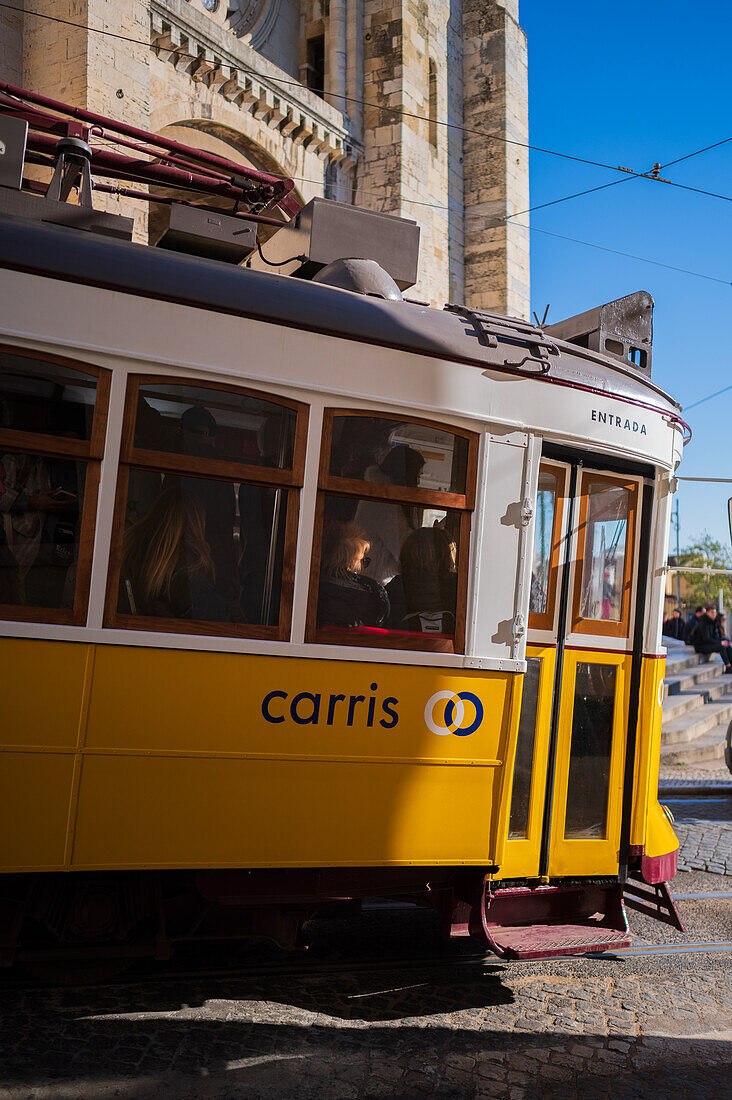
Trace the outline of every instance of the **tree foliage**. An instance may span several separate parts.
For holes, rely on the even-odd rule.
[[[732,576],[682,573],[682,597],[687,606],[707,605],[711,603],[717,604],[721,588],[725,610],[732,606]],[[732,569],[732,553],[721,543],[715,540],[705,532],[698,540],[680,553],[677,564],[698,567],[708,566],[714,569]]]

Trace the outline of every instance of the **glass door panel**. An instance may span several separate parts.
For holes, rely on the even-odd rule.
[[[627,697],[631,658],[629,654],[570,650],[565,652],[557,745],[557,755],[548,870],[549,875],[617,874],[621,818]]]
[[[598,664],[587,661],[578,661],[575,676],[572,725],[570,740],[567,794],[564,839],[606,839],[607,833],[608,798],[616,690],[616,666],[609,664]]]
[[[522,696],[513,779],[508,839],[526,839],[528,835],[531,785],[534,755],[541,661],[534,657],[527,657],[527,669],[523,679]]]
[[[527,671],[524,676],[507,839],[502,867],[502,877],[536,877],[539,873],[539,869],[551,717],[556,651],[553,646],[542,647],[529,645],[527,649]]]

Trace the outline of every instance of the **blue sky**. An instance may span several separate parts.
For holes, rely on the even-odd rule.
[[[731,4],[712,0],[696,9],[677,0],[604,3],[570,0],[555,5],[542,0],[520,0],[520,21],[529,39],[530,143],[642,172],[732,135]],[[727,286],[532,232],[531,237],[532,307],[541,317],[548,302],[550,323],[642,288],[655,298],[653,378],[686,407],[732,382],[732,203],[644,180],[630,179],[618,186],[532,213],[531,225],[726,280]],[[684,414],[695,433],[678,474],[732,478],[732,389]],[[617,173],[531,152],[531,206],[617,179]],[[680,484],[681,546],[706,531],[729,547],[726,505],[732,486]],[[668,178],[693,187],[732,196],[732,142],[668,169]]]

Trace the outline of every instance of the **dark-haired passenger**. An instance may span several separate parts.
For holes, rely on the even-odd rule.
[[[401,550],[400,559],[401,572],[393,578],[386,589],[391,607],[389,625],[393,629],[434,633],[454,634],[457,597],[457,581],[453,545],[445,531],[438,527],[425,527],[414,531],[406,540]]]
[[[365,532],[371,544],[370,565],[367,574],[382,584],[386,584],[398,573],[401,548],[410,534],[421,526],[422,509],[413,505],[389,503],[373,500],[364,500],[359,503],[354,519]],[[364,480],[385,485],[417,487],[425,459],[419,451],[402,443],[391,447],[380,463],[368,467],[364,474]]]

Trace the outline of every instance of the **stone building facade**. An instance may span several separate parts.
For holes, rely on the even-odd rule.
[[[441,305],[448,301],[529,317],[529,251],[526,218],[505,220],[528,207],[528,126],[526,41],[518,22],[518,0],[31,0],[13,0],[25,12],[0,9],[0,73],[3,80],[248,163],[254,167],[292,177],[302,201],[320,195],[415,219],[422,229],[419,281],[410,295]],[[136,235],[143,240],[148,232],[146,211],[110,196],[106,207],[134,213]]]

